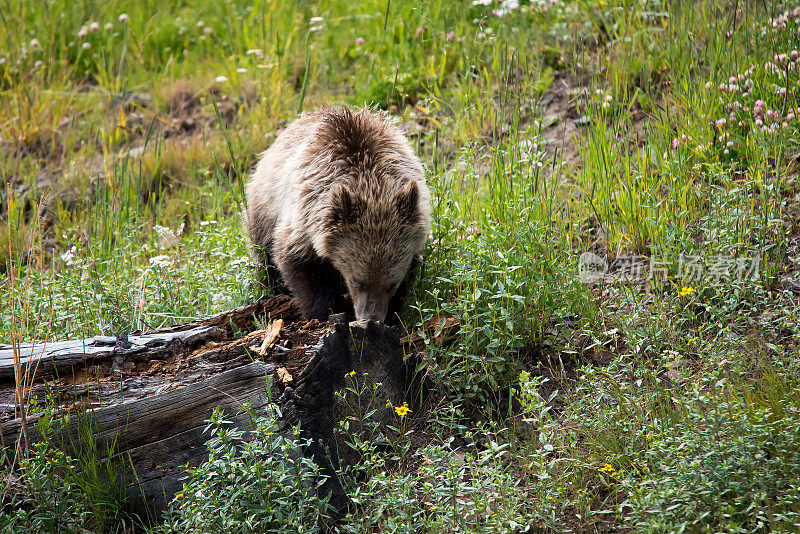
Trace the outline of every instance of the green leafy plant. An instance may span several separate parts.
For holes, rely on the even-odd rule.
[[[325,529],[325,520],[329,512],[328,496],[319,495],[319,490],[325,479],[318,466],[303,455],[303,448],[307,443],[299,438],[298,429],[290,430],[288,436],[277,431],[279,424],[276,414],[271,410],[265,415],[256,417],[248,439],[243,441],[244,431],[230,427],[221,411],[216,410],[209,422],[211,437],[207,443],[209,458],[199,466],[190,470],[182,491],[175,496],[163,530],[167,532],[317,532]]]

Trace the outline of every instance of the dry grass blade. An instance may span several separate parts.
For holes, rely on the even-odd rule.
[[[25,409],[25,398],[23,394],[25,379],[23,375],[21,363],[19,333],[17,329],[16,300],[16,280],[13,263],[13,255],[9,255],[9,277],[11,293],[10,297],[11,327],[11,341],[14,363],[15,388],[16,400],[22,422],[21,440],[24,439],[25,453],[26,458],[29,454],[30,445],[28,440],[26,410]],[[9,250],[11,250],[11,226],[9,223],[8,230]],[[19,451],[20,442],[18,442],[17,450]]]

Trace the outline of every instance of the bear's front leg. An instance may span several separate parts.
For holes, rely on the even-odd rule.
[[[304,316],[308,319],[317,319],[321,321],[327,321],[330,314],[345,311],[343,296],[344,286],[340,274],[329,262],[314,255],[276,255],[276,261],[284,281],[294,296]]]

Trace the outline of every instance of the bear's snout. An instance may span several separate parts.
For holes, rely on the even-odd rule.
[[[389,297],[385,294],[372,294],[363,293],[352,295],[356,320],[365,320],[381,322],[385,321],[388,309]]]

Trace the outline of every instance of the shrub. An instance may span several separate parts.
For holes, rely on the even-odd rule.
[[[230,427],[219,410],[213,414],[208,427],[212,436],[207,443],[209,458],[199,466],[188,471],[189,475],[181,492],[176,495],[171,505],[164,528],[168,532],[227,533],[276,532],[315,532],[321,530],[329,509],[328,497],[318,497],[318,490],[326,478],[316,465],[302,454],[302,447],[307,443],[297,438],[299,431],[295,428],[289,437],[275,431],[279,423],[275,412],[271,411],[255,420],[255,428],[250,432],[249,441],[243,441],[244,431]]]

